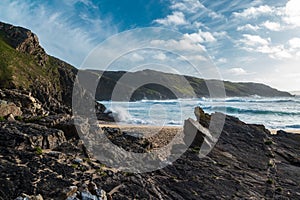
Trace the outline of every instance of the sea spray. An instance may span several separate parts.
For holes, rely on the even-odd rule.
[[[112,107],[113,115],[123,123],[156,125],[159,121],[161,125],[179,126],[182,125],[184,120],[190,117],[194,119],[194,107],[199,106],[207,113],[220,112],[235,116],[248,123],[263,124],[268,128],[275,129],[300,129],[300,97],[294,97],[282,98],[278,97],[272,98],[265,98],[257,96],[253,96],[251,97],[233,97],[222,99],[215,98],[215,99],[206,98],[192,99],[164,100],[145,100],[127,103],[121,102],[114,102]],[[112,103],[107,101],[108,102],[101,102],[109,108]],[[153,106],[156,107],[155,112],[149,112]]]

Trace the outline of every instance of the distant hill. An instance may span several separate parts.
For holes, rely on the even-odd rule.
[[[0,22],[0,88],[30,91],[46,108],[60,110],[66,106],[70,108],[72,101],[72,89],[76,74],[79,71],[74,67],[54,57],[48,55],[40,45],[36,35],[27,29]],[[148,70],[138,72],[130,73],[125,74],[132,80],[144,80],[148,79],[155,80],[154,83],[147,84],[135,90],[129,100],[152,99],[172,99],[177,97],[184,98],[192,97],[193,90],[198,97],[208,97],[209,94],[206,82],[217,85],[221,82],[214,80],[205,80],[189,76],[184,76]],[[288,93],[279,91],[266,85],[254,83],[233,83],[224,81],[227,96],[248,96],[255,95],[271,97],[276,96],[292,96]],[[110,100],[112,92],[116,84],[126,72],[113,72],[115,71],[106,72],[87,70],[86,72],[92,80],[97,81],[100,75],[102,75],[96,95],[96,100]],[[121,84],[125,91],[135,89],[129,84]],[[181,81],[187,80],[191,88],[187,88]]]
[[[219,80],[206,80],[194,77],[165,73],[151,70],[137,71],[139,72],[108,71],[104,72],[100,71],[91,70],[92,73],[101,75],[100,83],[97,92],[96,96],[98,100],[107,100],[111,99],[111,95],[117,83],[120,82],[119,85],[125,89],[123,90],[134,90],[134,89],[130,82],[131,81],[122,83],[122,77],[126,72],[127,80],[132,80],[133,83],[136,79],[141,80],[154,80],[152,84],[147,84],[134,91],[130,99],[133,101],[135,100],[148,99],[173,99],[177,97],[182,98],[188,98],[193,97],[193,91],[197,97],[208,97],[210,96],[207,84],[216,86],[216,88],[221,88]],[[264,97],[285,97],[293,96],[289,93],[280,91],[263,84],[255,83],[235,83],[227,81],[224,81],[226,96],[231,97],[235,96],[240,97],[258,95]],[[187,86],[192,86],[189,88],[185,87]]]

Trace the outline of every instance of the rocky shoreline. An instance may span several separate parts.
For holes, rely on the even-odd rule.
[[[67,114],[52,115],[36,117],[28,121],[18,117],[14,120],[5,119],[0,122],[0,199],[153,199],[256,199],[296,199],[300,197],[300,190],[299,186],[300,180],[300,150],[299,146],[300,140],[300,135],[278,131],[276,135],[272,135],[264,126],[245,124],[236,118],[227,116],[223,131],[215,147],[205,158],[199,158],[198,154],[200,147],[196,144],[202,144],[201,137],[196,137],[190,148],[173,163],[165,168],[151,172],[143,173],[128,173],[105,165],[93,157],[80,139],[73,124],[73,118]],[[136,139],[128,138],[128,133],[121,131],[117,128],[103,126],[102,131],[113,143],[128,151],[147,152],[160,145],[159,142],[168,141],[168,136],[161,133],[150,139]],[[203,113],[201,109],[197,119],[204,127],[208,127],[211,116]],[[197,135],[203,135],[199,131]],[[160,137],[156,141],[155,137]]]

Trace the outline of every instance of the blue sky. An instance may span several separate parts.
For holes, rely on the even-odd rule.
[[[201,47],[217,67],[223,79],[234,81],[251,81],[264,83],[282,90],[300,90],[300,0],[225,0],[221,1],[203,0],[115,0],[48,0],[43,1],[25,0],[1,0],[0,5],[0,20],[6,22],[29,28],[38,35],[41,43],[48,53],[64,60],[79,68],[84,60],[94,48],[106,39],[115,34],[137,28],[150,27],[159,27],[171,29],[182,33],[184,39],[189,37],[189,41],[178,38],[176,45]],[[130,54],[132,62],[150,61],[149,57],[169,63],[175,59],[160,51],[153,55],[137,52]],[[187,69],[181,69],[187,74],[193,74]],[[199,55],[191,57],[191,59],[199,59]],[[143,58],[148,55],[148,59]]]

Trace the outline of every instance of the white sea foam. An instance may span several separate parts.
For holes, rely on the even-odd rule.
[[[184,120],[185,119],[190,117],[194,118],[194,107],[199,106],[203,108],[205,112],[212,113],[217,111],[226,113],[235,116],[248,123],[263,124],[272,129],[282,129],[299,128],[300,120],[300,97],[278,98],[265,98],[257,96],[247,97],[248,98],[236,97],[232,97],[224,99],[212,99],[208,98],[190,99],[166,100],[143,100],[135,102],[101,102],[111,110],[115,119],[123,123],[158,125],[182,125]]]

